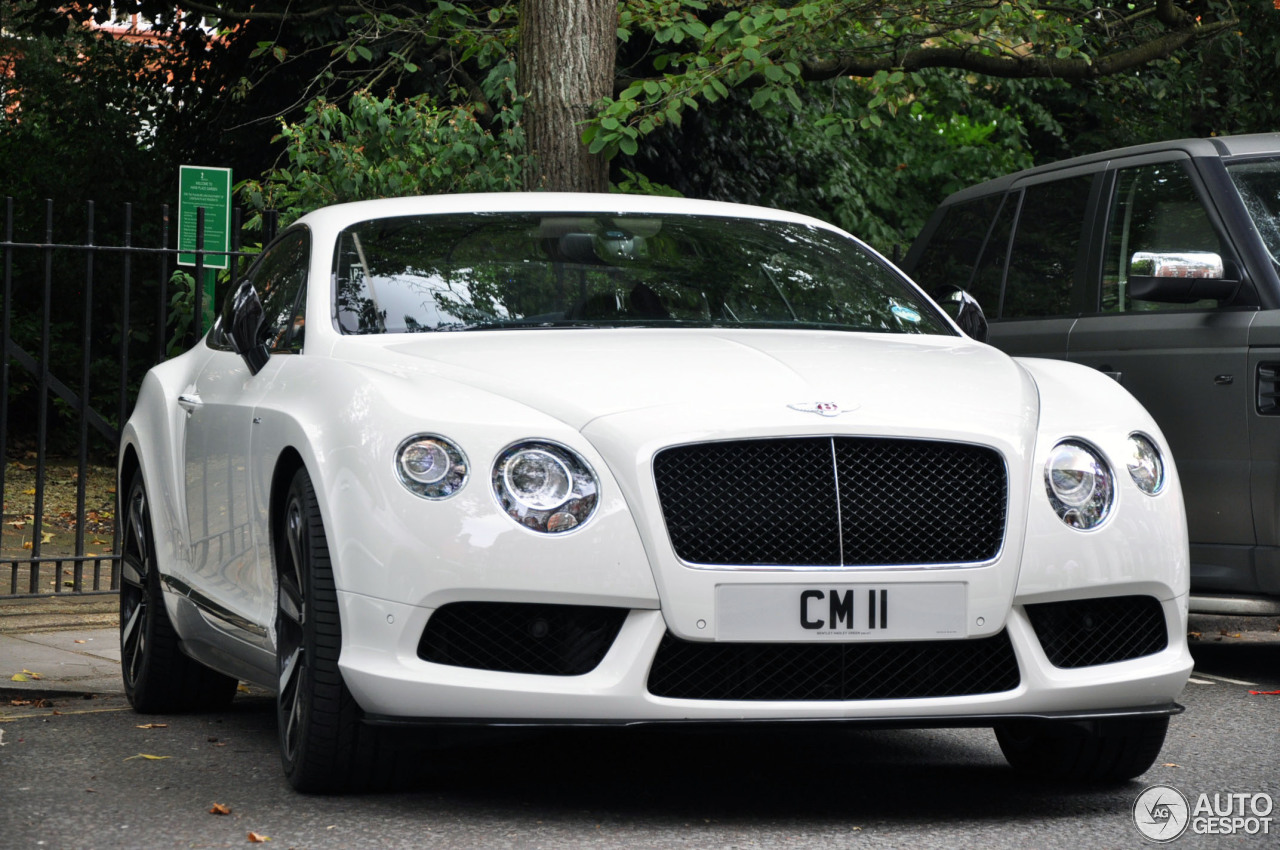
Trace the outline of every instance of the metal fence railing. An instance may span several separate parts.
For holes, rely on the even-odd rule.
[[[241,211],[234,211],[230,251],[182,251],[194,255],[195,267],[179,267],[168,205],[161,208],[157,219],[135,228],[132,205],[125,204],[118,216],[97,229],[95,203],[84,204],[83,239],[56,241],[54,203],[48,200],[34,224],[17,218],[12,197],[5,201],[2,241],[3,311],[0,315],[0,526],[0,597],[101,593],[118,590],[119,564],[114,473],[120,425],[127,419],[144,372],[171,352],[191,345],[206,327],[206,256],[230,256],[218,286],[235,285],[245,263],[257,250],[243,250]],[[203,210],[197,212],[196,245],[204,245]],[[274,215],[264,217],[263,242],[274,234]]]

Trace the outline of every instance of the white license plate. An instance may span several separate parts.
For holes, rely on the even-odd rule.
[[[957,638],[966,635],[966,584],[952,583],[806,584],[747,584],[719,585],[716,590],[717,640],[733,641],[913,640]]]

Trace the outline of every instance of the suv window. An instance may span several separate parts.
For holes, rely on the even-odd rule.
[[[1085,230],[1086,214],[1094,175],[1085,175],[1028,186],[1025,190],[1010,256],[1000,318],[1063,316],[1073,312],[1073,286],[1078,274],[1080,248]]]
[[[983,251],[992,219],[1002,200],[1001,195],[987,195],[977,199],[950,206],[932,236],[915,269],[914,278],[930,292],[936,292],[939,287],[950,284],[970,291],[983,304],[984,309],[994,312],[999,294],[998,285],[993,297],[988,301],[971,288],[974,270]]]
[[[1273,261],[1280,262],[1280,158],[1271,158],[1263,160],[1249,161],[1228,165],[1227,170],[1259,234]]]
[[[1126,286],[1131,260],[1135,252],[1179,253],[1197,251],[1224,254],[1222,244],[1183,164],[1176,161],[1118,170],[1111,204],[1101,291],[1101,308],[1103,312],[1121,312],[1217,308],[1217,300],[1201,301],[1193,304],[1141,301],[1129,297]]]

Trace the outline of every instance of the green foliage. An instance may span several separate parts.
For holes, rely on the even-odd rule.
[[[344,107],[319,99],[308,105],[304,121],[284,125],[280,136],[286,142],[285,162],[260,181],[244,181],[238,188],[241,198],[254,210],[279,209],[282,225],[319,206],[364,199],[458,192],[517,190],[523,165],[523,134],[519,123],[521,103],[507,77],[509,104],[502,107],[488,127],[478,119],[473,105],[440,106],[427,94],[403,101],[358,91]]]
[[[796,210],[838,224],[888,254],[910,242],[940,199],[961,187],[1033,164],[1025,135],[1043,119],[1028,101],[1027,84],[963,79],[940,70],[920,73],[911,97],[897,105],[897,118],[864,130],[856,118],[876,94],[869,81],[842,79],[806,86],[801,93],[802,107],[779,106],[768,109],[756,121],[732,121],[745,108],[745,92],[732,93],[729,101],[709,106],[680,128],[669,127],[650,135],[645,152],[621,163],[685,194]],[[997,106],[995,99],[1014,102]]]
[[[171,293],[170,300],[169,322],[172,329],[171,335],[166,347],[167,357],[173,357],[183,352],[189,347],[195,314],[195,301],[196,283],[193,275],[179,269],[170,274],[169,285]]]
[[[11,58],[13,74],[0,98],[0,195],[10,195],[19,203],[56,199],[59,220],[82,221],[81,205],[87,198],[105,202],[123,199],[138,202],[155,197],[161,187],[139,178],[167,165],[167,139],[158,136],[157,127],[176,107],[164,85],[147,74],[143,52],[115,39],[99,39],[79,27],[68,27],[64,20],[62,31],[54,35],[16,31],[0,33],[0,51]],[[22,26],[24,4],[18,4],[16,16],[5,25]]]
[[[1089,77],[1091,64],[1099,57],[1116,58],[1129,49],[1169,31],[1149,3],[1131,4],[1124,10],[1100,9],[1090,0],[1052,4],[974,0],[901,4],[858,0],[814,0],[785,3],[697,0],[627,0],[620,4],[619,32],[629,76],[614,98],[607,98],[582,135],[593,154],[635,156],[643,138],[665,125],[679,125],[688,111],[726,100],[731,90],[747,90],[752,109],[786,106],[801,111],[807,80],[853,75],[870,80],[873,96],[860,104],[857,114],[841,117],[867,132],[893,119],[919,83],[916,72],[938,66],[994,72],[997,67],[1010,77]],[[1207,33],[1226,25],[1235,12],[1223,3],[1203,29]]]
[[[1276,131],[1280,126],[1280,100],[1273,95],[1280,87],[1280,9],[1269,3],[1231,3],[1214,1],[1203,4],[1207,11],[1220,14],[1228,10],[1239,16],[1239,25],[1202,46],[1194,55],[1185,50],[1129,73],[1074,84],[1042,88],[1037,104],[1058,124],[1056,131],[1032,134],[1038,160],[1045,161],[1123,146],[1183,137],[1202,137]]]

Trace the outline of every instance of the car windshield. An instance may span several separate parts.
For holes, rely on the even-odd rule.
[[[949,325],[895,270],[855,241],[824,229],[789,222],[682,215],[475,213],[394,217],[359,222],[339,234],[335,262],[334,320],[344,334],[367,334],[544,327],[800,327],[877,332],[954,334]]]
[[[1280,264],[1280,157],[1261,160],[1251,160],[1228,165],[1227,169],[1242,200],[1273,260]]]

